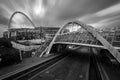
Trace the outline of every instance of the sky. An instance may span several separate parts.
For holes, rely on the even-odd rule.
[[[120,17],[120,0],[0,0],[0,34],[5,30],[7,29],[7,26],[10,18],[12,14],[16,11],[20,11],[26,14],[33,22],[37,27],[41,26],[56,27],[60,27],[66,23],[73,20],[79,19],[80,21],[93,26],[96,27],[106,26],[110,26],[114,24],[117,25],[119,25]],[[23,16],[17,14],[15,18],[13,19],[13,23],[22,21],[23,18],[24,20]]]

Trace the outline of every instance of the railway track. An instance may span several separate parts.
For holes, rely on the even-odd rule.
[[[108,76],[102,66],[98,59],[98,56],[97,58],[95,54],[92,54],[90,58],[89,72],[89,76],[88,80],[110,80]]]
[[[99,64],[99,62],[94,54],[95,53],[91,53],[90,55],[87,54],[83,55],[85,54],[80,55],[72,53],[72,54],[67,55],[69,56],[64,55],[63,57],[63,55],[55,58],[46,62],[29,69],[19,73],[6,78],[3,80],[109,80],[108,76],[106,75],[101,66],[101,64]]]
[[[93,53],[90,58],[89,73],[89,79],[87,80],[102,80],[98,66],[96,59]]]
[[[61,60],[68,55],[60,55],[52,59],[47,61],[35,66],[21,72],[20,72],[8,77],[2,78],[2,80],[27,80],[38,73],[42,71],[48,67],[56,63]]]
[[[88,72],[89,68],[88,70],[89,64],[89,56],[87,55],[80,55],[82,56],[74,54],[70,54],[69,56],[63,59],[63,60],[56,64],[48,68],[34,76],[29,79],[30,80],[87,80],[87,76]]]

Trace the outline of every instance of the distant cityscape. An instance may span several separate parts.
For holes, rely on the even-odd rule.
[[[43,39],[47,38],[48,39],[52,39],[56,33],[59,29],[61,27],[38,27],[34,28],[20,28],[10,29],[10,33],[11,37],[10,35],[11,39],[18,40],[26,40],[39,39]],[[119,30],[120,32],[120,27],[119,26],[115,26],[113,27],[106,27],[94,28],[98,31],[114,31]],[[74,28],[73,28],[71,24],[71,27],[68,28],[67,26],[66,30],[69,32],[70,30],[70,33],[73,29],[73,31],[76,30],[78,30],[76,29],[80,27],[79,26]],[[3,37],[6,38],[8,38],[8,31],[4,31],[3,33]]]
[[[45,39],[45,38],[49,39],[53,38],[56,32],[57,32],[59,28],[57,27],[36,27],[35,29],[27,28],[23,28],[17,29],[19,28],[14,29],[10,29],[10,38],[16,40],[25,40],[38,39],[42,39],[40,38]],[[8,31],[4,31],[6,32],[3,32],[3,36],[4,38],[8,38]]]

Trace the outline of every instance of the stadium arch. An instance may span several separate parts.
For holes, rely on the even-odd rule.
[[[9,21],[8,24],[8,38],[10,38],[10,34],[11,22],[15,15],[17,14],[21,14],[27,18],[33,26],[35,29],[35,26],[31,19],[24,13],[20,11],[15,11],[11,16]]]

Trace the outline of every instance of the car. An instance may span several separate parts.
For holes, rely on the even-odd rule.
[[[6,65],[11,64],[18,63],[22,61],[22,57],[20,51],[17,49],[13,48],[10,40],[0,38],[0,65]]]

